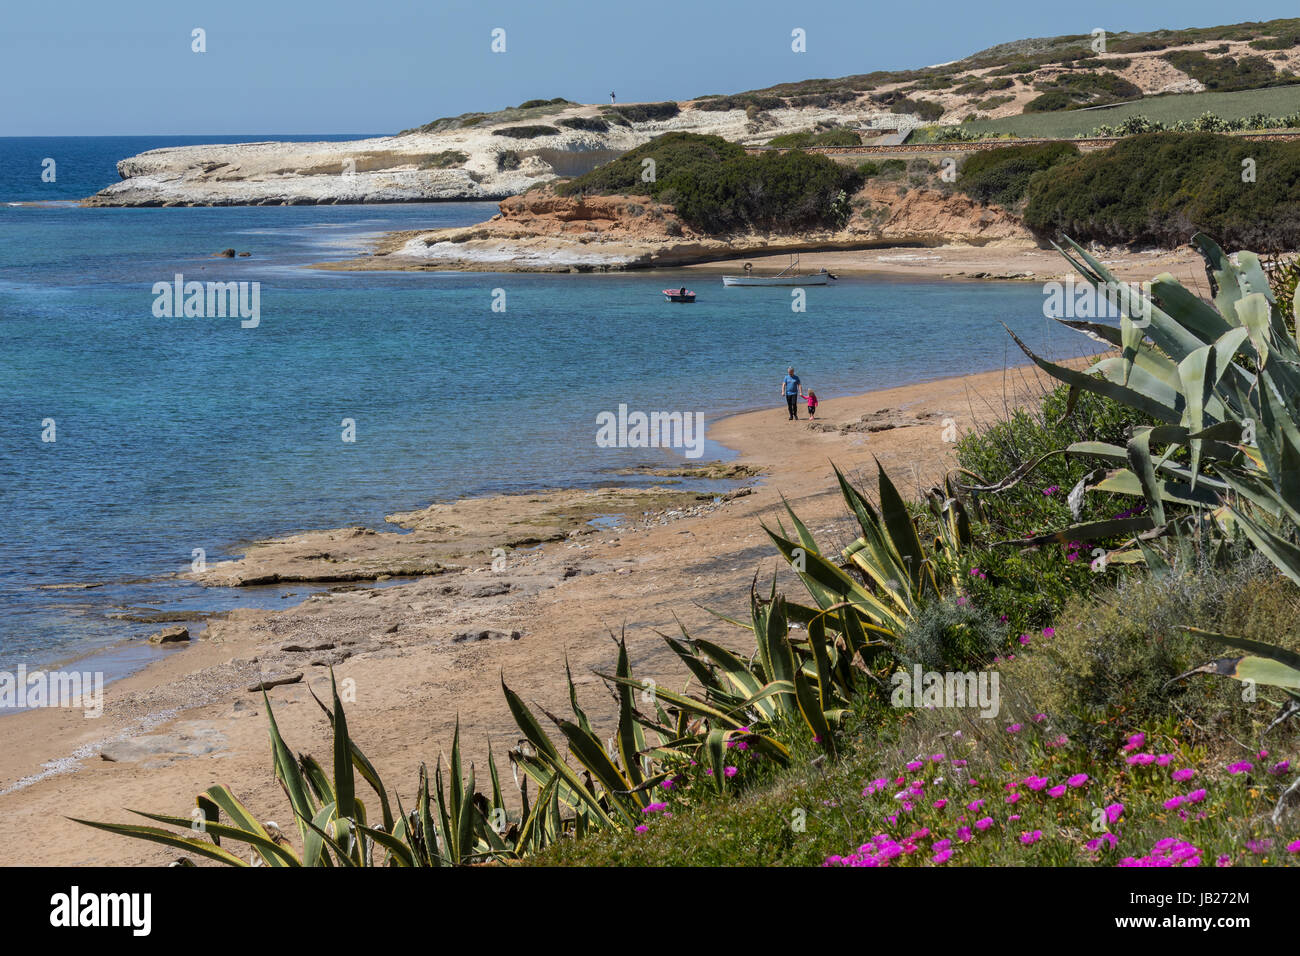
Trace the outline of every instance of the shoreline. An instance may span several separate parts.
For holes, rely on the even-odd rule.
[[[209,623],[241,611],[291,611],[317,595],[350,586],[392,587],[442,573],[438,571],[403,574],[382,570],[373,577],[338,578],[320,577],[284,578],[274,581],[204,581],[196,575],[172,572],[154,577],[130,577],[120,580],[59,583],[42,587],[96,589],[134,583],[153,583],[185,577],[205,587],[226,588],[231,595],[250,594],[262,588],[302,587],[304,594],[281,595],[298,599],[272,609],[252,603],[214,610],[197,619],[160,620],[154,624],[159,631],[179,623],[190,631],[189,640],[172,644],[151,644],[145,636],[125,637],[113,643],[81,651],[72,650],[29,665],[29,671],[44,670],[79,671],[86,661],[104,661],[104,687],[147,671],[156,664],[193,648],[205,639]],[[476,494],[430,500],[405,512],[397,511],[387,514],[387,525],[403,526],[393,519],[437,508],[461,509],[481,504],[494,506],[509,499],[615,491],[631,498],[675,491],[659,483],[604,484],[595,479],[585,483]],[[314,541],[319,535],[361,529],[373,534],[403,534],[359,524],[336,528],[305,528],[232,541],[218,553],[231,556],[214,562],[212,570],[244,563],[250,552],[284,542]],[[768,407],[759,405],[723,414],[706,424],[706,439],[723,452],[719,457],[694,463],[683,457],[680,467],[688,470],[696,466],[728,465],[743,457],[743,451],[718,442],[713,432],[727,422],[766,411]],[[861,401],[880,391],[921,388],[928,385],[994,373],[994,368],[958,376],[941,376],[919,379],[877,390],[852,391],[844,395],[823,393],[823,401]],[[715,479],[659,474],[677,483],[745,480],[723,476]],[[595,527],[595,522],[605,517],[630,518],[631,512],[615,512],[590,520],[593,530],[618,530],[625,522]],[[0,721],[28,712],[0,710]],[[692,495],[704,488],[680,488],[682,494]],[[107,605],[114,611],[129,610],[127,605]],[[760,484],[767,476],[761,472],[751,477]],[[159,602],[159,613],[167,613],[166,602]],[[1028,363],[1007,368],[1028,368]],[[608,472],[612,478],[625,472]],[[5,790],[0,776],[0,796]]]
[[[678,683],[680,668],[655,633],[674,631],[677,617],[690,631],[740,648],[745,637],[701,609],[735,612],[756,569],[766,578],[778,564],[759,522],[776,519],[783,495],[827,542],[848,531],[830,472],[831,459],[869,486],[877,456],[905,490],[937,477],[951,454],[939,423],[950,416],[962,431],[1012,405],[1032,402],[1042,376],[1030,366],[1011,367],[823,400],[820,417],[827,431],[784,421],[783,408],[767,407],[722,418],[709,427],[708,438],[736,451],[735,464],[766,469],[763,476],[726,501],[647,514],[616,528],[589,526],[577,534],[536,521],[546,496],[520,495],[516,503],[532,507],[496,528],[541,540],[512,550],[505,570],[494,571],[482,540],[464,541],[479,560],[384,588],[365,582],[323,592],[290,609],[233,611],[187,648],[114,683],[105,695],[105,717],[87,722],[78,711],[46,709],[10,714],[15,744],[0,755],[0,838],[10,862],[160,864],[175,857],[166,850],[88,831],[62,818],[124,820],[123,806],[171,812],[191,805],[195,792],[225,781],[266,820],[283,814],[282,796],[266,764],[266,724],[259,697],[247,689],[262,680],[302,673],[302,679],[271,691],[278,721],[291,747],[320,755],[328,749],[328,731],[306,688],[328,680],[328,667],[355,681],[357,701],[348,705],[353,732],[390,787],[408,795],[419,761],[433,762],[459,718],[468,756],[482,766],[490,737],[500,756],[517,734],[501,697],[498,672],[527,700],[558,708],[567,694],[563,662],[570,660],[580,696],[595,706],[605,693],[590,669],[608,666],[608,633],[626,628],[634,668]],[[897,420],[883,431],[849,430],[864,417],[878,422],[882,407]],[[450,509],[434,505],[407,520],[443,525]],[[778,586],[790,592],[799,585],[779,569]],[[591,710],[598,725],[608,717],[602,703]]]

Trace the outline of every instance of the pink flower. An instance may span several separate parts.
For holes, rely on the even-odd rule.
[[[1151,764],[1157,759],[1155,755],[1148,753],[1131,754],[1127,759],[1127,764],[1131,766],[1142,766]]]
[[[1215,866],[1218,867],[1225,867],[1230,865],[1230,857],[1226,854],[1222,854],[1216,859]]]
[[[1005,802],[1009,804],[1013,804],[1017,802],[1020,798],[1022,794],[1016,793],[1011,793],[1005,798]]]
[[[1033,716],[1033,722],[1040,723],[1045,720],[1047,715],[1042,713],[1038,713]]]
[[[1115,823],[1123,813],[1125,808],[1123,804],[1116,802],[1104,808],[1106,814],[1107,822],[1111,824]]]
[[[1029,845],[1038,842],[1042,836],[1041,830],[1033,830],[1035,831],[1022,833],[1020,838],[1021,844]]]
[[[1163,805],[1165,809],[1172,810],[1177,808],[1185,802],[1186,798],[1182,796],[1176,796],[1164,801]]]
[[[1300,838],[1286,845],[1286,851],[1293,854],[1300,853]]]
[[[642,824],[635,827],[635,831],[640,833],[644,833],[648,831],[648,825]]]
[[[1024,780],[1024,784],[1032,791],[1040,791],[1046,786],[1049,781],[1045,777],[1030,776]]]
[[[1086,784],[1089,778],[1086,773],[1079,773],[1068,778],[1067,782],[1070,787],[1078,788]]]
[[[1006,728],[1006,732],[1014,734],[1018,732],[1022,729],[1022,725],[1020,723],[1016,723],[1011,725]]]
[[[1174,758],[1172,754],[1162,754],[1156,757],[1156,764],[1162,767],[1167,766],[1172,762]]]
[[[957,839],[963,842],[969,842],[974,837],[969,826],[961,826],[956,832]]]
[[[1253,764],[1246,761],[1241,761],[1227,766],[1227,773],[1234,775],[1245,772],[1249,772],[1253,770]]]
[[[1112,849],[1117,845],[1118,839],[1114,834],[1106,833],[1099,837],[1089,841],[1085,845],[1088,850],[1095,852],[1100,850],[1103,844]]]
[[[914,772],[920,769],[925,765],[920,761],[911,761],[906,766],[906,770]]]
[[[941,762],[946,759],[946,755],[943,753],[939,753],[931,755],[930,760],[933,762]]]
[[[645,814],[655,813],[663,810],[667,808],[668,804],[660,802],[661,803],[651,803],[642,809],[642,813]]]
[[[1066,785],[1060,785],[1053,787],[1047,791],[1049,796],[1053,798],[1058,798],[1062,796],[1066,793],[1067,789]]]
[[[1194,768],[1182,768],[1174,771],[1171,775],[1171,779],[1175,782],[1183,782],[1193,777],[1196,772]]]
[[[1047,627],[1042,629],[1042,633],[1044,637],[1049,638],[1054,638],[1056,632],[1053,627]]]
[[[1021,645],[1025,645],[1027,646],[1030,642],[1030,638],[1025,633],[1019,636],[1018,640]]]
[[[987,816],[975,822],[975,826],[977,830],[984,831],[988,830],[993,825],[993,819]]]
[[[941,864],[947,862],[952,856],[952,849],[945,849],[933,854],[932,862],[936,864]]]
[[[1190,803],[1198,803],[1204,801],[1207,796],[1207,791],[1203,788],[1194,791],[1187,795],[1187,801]]]
[[[1145,742],[1145,734],[1141,732],[1133,734],[1129,737],[1126,744],[1122,749],[1122,753],[1130,753],[1141,748]]]
[[[1286,772],[1290,766],[1290,761],[1285,759],[1268,768],[1268,772],[1273,775],[1280,775]]]
[[[724,773],[727,778],[734,777],[738,772],[738,768],[734,766],[728,766],[724,768]]]
[[[967,809],[973,812],[983,808],[985,802],[982,798],[971,802],[972,803],[967,804]]]
[[[947,804],[947,799],[940,799],[933,802],[932,806],[937,809],[943,809]]]

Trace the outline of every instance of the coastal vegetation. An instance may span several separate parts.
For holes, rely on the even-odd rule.
[[[748,156],[742,147],[717,137],[669,132],[580,177],[556,185],[560,195],[646,195],[673,205],[681,219],[693,228],[717,235],[750,230],[793,231],[842,225],[849,215],[848,197],[862,184],[859,173],[822,156],[795,152]]]
[[[1099,126],[1116,127],[1138,115],[1171,129],[1177,123],[1190,123],[1208,112],[1229,122],[1260,114],[1289,119],[1280,128],[1294,127],[1298,86],[1290,85],[1250,91],[1182,93],[1143,97],[1139,101],[1080,112],[1071,110],[1030,113],[993,119],[970,120],[957,127],[965,132],[983,135],[1013,134],[1022,138],[1073,138],[1091,136]]]
[[[1026,197],[1032,176],[1057,164],[1080,156],[1078,148],[1068,143],[1016,145],[974,153],[962,163],[956,185],[958,189],[980,202],[998,204],[1010,209],[1018,207]]]
[[[454,865],[493,860],[567,864],[1086,865],[1271,865],[1300,855],[1296,714],[1300,712],[1300,641],[1292,625],[1300,600],[1300,348],[1278,300],[1293,268],[1266,269],[1252,252],[1230,257],[1200,234],[1212,302],[1162,275],[1145,289],[1118,283],[1100,262],[1074,243],[1062,252],[1090,289],[1120,310],[1119,325],[1062,319],[1111,349],[1085,370],[1043,359],[1012,338],[1059,387],[1034,411],[987,424],[955,442],[956,469],[910,503],[882,467],[863,479],[835,472],[847,519],[841,535],[814,534],[791,507],[762,529],[805,593],[792,597],[754,582],[744,618],[727,619],[743,632],[744,653],[683,632],[662,637],[690,677],[680,690],[635,677],[624,638],[615,638],[605,681],[614,714],[588,714],[567,672],[570,717],[540,712],[501,683],[521,739],[506,755],[521,783],[508,801],[490,747],[486,791],[462,759],[457,729],[447,763],[421,770],[410,808],[384,784],[349,729],[338,692],[320,706],[334,733],[330,769],[309,754],[293,755],[266,706],[275,772],[292,810],[297,841],[269,829],[225,786],[198,795],[195,818],[143,813],[149,824],[79,822],[229,864],[302,865]],[[970,675],[971,698],[945,699],[945,674]]]
[[[775,137],[768,142],[768,146],[778,148],[802,148],[824,146],[836,147],[861,145],[861,135],[853,130],[838,128],[816,132],[803,132],[787,134]]]
[[[1293,189],[1300,176],[1300,144],[1293,142],[1256,142],[1206,133],[1155,133],[1128,137],[1109,149],[1093,152],[1053,167],[1051,174],[1030,179],[1024,216],[1028,226],[1044,235],[1066,234],[1107,243],[1149,243],[1170,248],[1186,242],[1198,231],[1212,232],[1232,244],[1268,252],[1291,250],[1300,245],[1300,204]]]
[[[521,139],[529,139],[558,134],[559,130],[555,127],[547,125],[524,125],[526,126],[504,127],[493,130],[493,135]]]

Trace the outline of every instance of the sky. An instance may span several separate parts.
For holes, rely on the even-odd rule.
[[[563,97],[582,102],[651,101],[742,91],[782,82],[928,65],[953,60],[1009,39],[1090,32],[1202,26],[1300,15],[1293,3],[1257,0],[1248,9],[1206,0],[1106,0],[1064,5],[1037,0],[877,2],[873,0],[529,0],[424,0],[222,0],[218,3],[189,0],[67,0],[36,2],[7,1],[0,15],[0,136],[381,133],[412,127],[442,116],[497,109],[533,98]],[[794,29],[806,31],[806,52],[791,50]],[[206,52],[192,50],[194,29],[205,31]],[[492,52],[495,29],[504,30],[505,52]]]

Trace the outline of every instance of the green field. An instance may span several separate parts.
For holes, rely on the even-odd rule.
[[[1191,121],[1208,111],[1226,119],[1241,118],[1260,112],[1273,116],[1285,116],[1300,110],[1300,85],[1235,92],[1206,92],[1149,97],[1138,102],[1102,108],[1025,115],[964,123],[962,128],[980,133],[1011,133],[1021,137],[1068,138],[1085,136],[1102,124],[1115,125],[1129,117],[1139,115],[1168,124],[1182,120]]]

